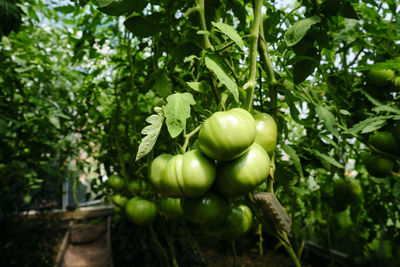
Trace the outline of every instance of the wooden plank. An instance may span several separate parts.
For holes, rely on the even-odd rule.
[[[112,215],[114,211],[114,205],[101,205],[103,206],[87,207],[83,207],[75,211],[66,211],[56,210],[48,211],[44,212],[44,216],[56,217],[61,220],[78,220],[87,219],[105,216]],[[27,219],[34,219],[42,215],[38,212],[34,211],[30,211],[27,215]]]

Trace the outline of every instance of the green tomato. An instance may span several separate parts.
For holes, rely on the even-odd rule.
[[[253,220],[253,215],[249,207],[245,205],[241,204],[240,205],[231,207],[225,221],[221,224],[213,226],[202,226],[203,230],[209,235],[218,239],[233,240],[240,238],[244,235],[251,229]]]
[[[334,184],[334,188],[333,192],[335,204],[335,209],[338,211],[342,211],[346,209],[348,205],[349,205],[357,201],[361,197],[362,193],[362,189],[359,182],[356,180],[352,178],[347,178],[345,179],[339,179],[341,180],[335,182]]]
[[[150,166],[149,171],[149,178],[150,182],[158,193],[159,192],[161,191],[161,184],[160,186],[161,180],[161,174],[167,165],[169,160],[173,157],[173,155],[167,154],[161,154],[153,160]]]
[[[169,220],[173,220],[183,218],[184,216],[183,210],[181,206],[181,199],[179,198],[162,198],[160,202],[160,208],[161,212],[165,214]]]
[[[125,184],[125,183],[124,179],[117,175],[111,175],[107,181],[107,182],[111,188],[115,191],[120,191],[124,188]]]
[[[196,198],[182,198],[181,203],[182,207],[185,217],[194,222],[199,224],[208,225],[216,225],[221,223],[225,220],[229,207],[228,200],[221,196],[210,191],[200,197]]]
[[[378,149],[384,152],[389,153],[397,153],[398,149],[398,144],[395,138],[392,134],[392,133],[384,131],[380,131],[382,132],[376,132],[370,136],[368,140],[369,144]]]
[[[269,174],[270,168],[270,159],[266,151],[258,144],[254,143],[246,154],[232,161],[226,162],[221,162],[218,168],[216,182],[216,188],[221,194],[227,197],[236,197],[245,195],[252,191],[265,181]]]
[[[136,197],[134,197],[127,201],[126,205],[125,206],[125,211],[127,216],[129,220],[136,224],[141,225],[148,225],[152,223],[155,219],[157,215],[158,212],[157,207],[152,201],[147,200]]]
[[[394,78],[394,82],[393,82],[395,87],[398,88],[400,88],[400,76],[398,76]]]
[[[124,196],[118,193],[114,195],[111,198],[112,202],[119,207],[123,208],[124,207],[125,207],[127,201],[128,201],[127,197]]]
[[[198,140],[201,151],[214,160],[227,161],[234,159],[244,154],[255,140],[256,132],[255,121],[251,114],[243,109],[235,108],[228,111],[217,112],[215,113],[205,121],[199,133]]]
[[[170,159],[167,165],[161,174],[160,189],[159,193],[168,197],[197,197],[205,193],[210,188],[214,181],[216,176],[216,168],[214,163],[198,150],[191,150],[182,155],[177,155]]]
[[[394,79],[395,75],[394,71],[389,69],[388,70],[384,70],[370,69],[367,75],[367,81],[371,84],[379,86],[383,86],[389,84],[392,79]]]
[[[385,177],[390,175],[394,165],[392,160],[380,155],[378,155],[372,154],[367,157],[364,162],[366,168],[369,174],[376,177],[381,178]]]
[[[255,142],[262,146],[269,155],[273,155],[272,154],[276,147],[277,141],[277,126],[273,118],[269,115],[265,113],[259,113],[253,118],[255,118],[256,126],[256,135]]]
[[[137,181],[139,180],[133,180],[128,183],[127,188],[130,194],[135,195],[139,194],[146,189],[146,184],[143,180]]]

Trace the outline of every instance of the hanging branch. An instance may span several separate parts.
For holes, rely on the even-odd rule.
[[[257,53],[257,47],[259,32],[261,21],[261,12],[262,0],[255,0],[253,8],[254,16],[254,20],[251,28],[251,32],[249,37],[250,39],[250,49],[249,53],[250,63],[249,67],[250,69],[249,79],[243,87],[244,90],[247,90],[246,96],[246,100],[244,108],[249,111],[251,110],[253,100],[254,92],[256,85],[256,75]]]

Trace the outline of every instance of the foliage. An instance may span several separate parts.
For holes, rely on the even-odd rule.
[[[1,101],[0,126],[0,203],[2,217],[24,209],[42,197],[51,195],[70,171],[67,161],[83,150],[95,159],[99,176],[91,185],[98,198],[113,194],[102,178],[116,173],[126,181],[138,180],[147,182],[149,164],[157,155],[179,153],[196,146],[197,127],[215,112],[240,107],[248,108],[251,113],[267,112],[276,120],[278,131],[278,145],[271,160],[272,173],[266,188],[274,191],[293,219],[292,236],[294,251],[300,259],[305,240],[311,240],[326,248],[345,251],[354,265],[378,260],[390,263],[399,260],[400,208],[399,154],[383,151],[368,141],[377,132],[390,132],[400,142],[396,129],[400,119],[399,89],[392,80],[377,84],[368,79],[368,71],[391,69],[396,77],[400,76],[400,19],[397,1],[311,0],[293,1],[292,5],[282,8],[274,1],[251,1],[244,0],[148,1],[87,1],[81,0],[62,5],[51,2],[31,1],[25,4],[0,0],[0,11],[11,10],[4,19],[16,19],[11,28],[1,28],[0,61],[4,67],[0,70]],[[341,212],[336,210],[333,185],[348,176],[358,181],[364,193]],[[387,158],[393,165],[392,172],[382,178],[373,177],[365,167],[365,159],[372,154]],[[158,203],[159,197],[151,187],[143,187],[139,193],[122,192],[126,197],[136,195]],[[47,18],[57,21],[52,27],[40,27]]]

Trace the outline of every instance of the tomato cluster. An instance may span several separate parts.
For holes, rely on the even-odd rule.
[[[214,237],[222,239],[236,239],[248,232],[252,226],[253,216],[251,209],[240,201],[244,196],[253,191],[267,179],[270,171],[270,157],[276,148],[277,136],[277,127],[272,117],[263,113],[253,116],[244,109],[235,108],[228,111],[216,112],[205,121],[199,133],[196,148],[177,155],[165,154],[158,155],[151,163],[149,167],[149,181],[153,189],[159,194],[158,203],[148,200],[144,197],[139,197],[147,185],[142,181],[133,181],[128,183],[122,178],[116,175],[109,176],[108,184],[112,190],[111,200],[116,206],[132,222],[139,225],[147,225],[152,223],[159,213],[169,220],[176,220],[187,219],[192,222],[199,224],[206,233]]]
[[[270,156],[276,148],[277,127],[272,117],[267,114],[260,113],[254,117],[246,110],[239,108],[235,108],[228,111],[216,112],[204,122],[198,136],[197,148],[178,155],[162,154],[156,157],[149,167],[149,180],[155,191],[167,198],[171,205],[175,204],[171,215],[167,214],[168,208],[162,208],[167,217],[175,217],[173,213],[183,214],[185,218],[202,226],[205,232],[216,237],[224,239],[235,239],[246,233],[252,225],[252,211],[245,205],[240,203],[237,199],[244,196],[253,191],[267,179],[270,171]],[[181,212],[177,206],[177,200],[173,204],[173,199],[180,199]],[[165,199],[163,203],[168,203]]]

